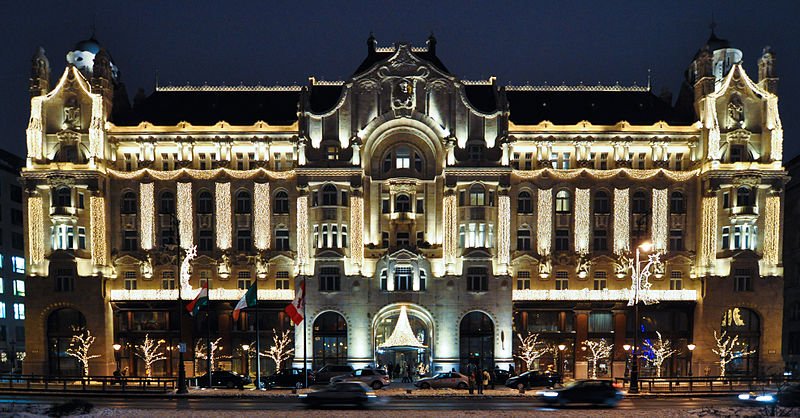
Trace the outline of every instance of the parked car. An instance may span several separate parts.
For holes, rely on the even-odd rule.
[[[244,385],[251,383],[251,379],[249,377],[241,375],[235,372],[227,371],[211,371],[211,387],[218,387],[243,389]],[[208,373],[205,374],[197,378],[198,386],[202,388],[209,388],[209,380]]]
[[[328,384],[331,378],[345,374],[352,373],[354,370],[352,366],[346,365],[326,365],[314,373],[314,384]]]
[[[513,376],[507,379],[505,385],[511,388],[520,388],[520,386],[527,389],[528,388],[543,387],[551,388],[561,381],[560,376],[555,373],[542,373],[538,371],[528,371],[517,376]]]
[[[313,407],[317,407],[322,405],[341,404],[352,404],[360,406],[364,406],[378,400],[377,395],[367,386],[361,382],[340,382],[310,393],[299,395],[301,402]]]
[[[431,377],[421,379],[414,382],[415,386],[421,389],[438,388],[444,388],[467,389],[469,385],[468,377],[462,374],[455,372],[446,372],[437,374]]]
[[[266,388],[283,387],[304,388],[306,383],[306,377],[304,376],[302,368],[294,368],[281,370],[270,376],[262,376],[261,381],[262,385]],[[313,375],[310,370],[306,370],[308,384],[313,384]]]
[[[366,368],[356,370],[351,373],[330,378],[331,383],[352,382],[356,381],[361,382],[374,389],[377,390],[390,384],[390,379],[385,370]]]
[[[506,382],[512,375],[510,371],[503,369],[496,368],[493,372],[494,374],[495,384],[501,384]]]
[[[623,397],[623,393],[614,387],[611,380],[577,380],[570,383],[563,388],[551,390],[547,390],[539,392],[539,397],[541,401],[550,404],[557,404],[560,406],[564,406],[575,403],[584,403],[609,406],[610,407],[616,406]]]

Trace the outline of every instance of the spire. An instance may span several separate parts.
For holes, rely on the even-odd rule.
[[[39,47],[32,58],[31,73],[29,88],[31,96],[37,96],[45,94],[49,91],[50,71],[49,61],[46,56],[44,48]]]
[[[379,345],[379,348],[387,349],[396,348],[425,348],[425,347],[414,334],[409,322],[407,314],[406,306],[401,306],[400,314],[394,329],[389,338]]]
[[[427,40],[426,45],[427,43],[427,48],[429,52],[435,54],[437,41],[434,35],[433,31],[431,31]]]
[[[371,55],[375,53],[377,44],[376,38],[374,36],[372,31],[370,31],[368,39],[367,38],[368,55]]]

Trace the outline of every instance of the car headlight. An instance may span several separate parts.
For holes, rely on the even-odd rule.
[[[772,395],[761,395],[756,397],[756,401],[761,402],[771,402],[775,399],[774,398]]]
[[[540,393],[542,394],[541,395],[545,397],[558,397],[559,393],[554,391],[544,391]]]
[[[739,394],[738,397],[738,399],[743,400],[748,400],[750,399],[750,395],[748,394]]]
[[[299,394],[298,397],[301,398],[306,398],[307,396],[307,394]]]

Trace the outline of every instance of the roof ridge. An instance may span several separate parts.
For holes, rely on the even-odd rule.
[[[298,85],[276,85],[272,86],[256,85],[239,85],[235,86],[217,85],[186,85],[184,86],[157,86],[155,91],[160,92],[213,92],[236,91],[301,91],[301,87]]]
[[[647,86],[640,86],[636,85],[630,86],[624,86],[617,83],[613,85],[586,85],[582,84],[576,85],[568,85],[564,84],[558,85],[509,85],[505,87],[506,91],[565,91],[563,92],[576,91],[603,92],[649,92],[651,89]]]

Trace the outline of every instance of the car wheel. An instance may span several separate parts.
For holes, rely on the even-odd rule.
[[[459,382],[457,385],[457,388],[460,389],[467,389],[468,387],[468,385],[467,384],[463,382]]]
[[[382,388],[383,384],[379,381],[376,381],[372,383],[371,387],[376,390],[378,390]]]
[[[229,381],[229,382],[226,383],[226,388],[231,389],[234,387],[234,383]]]
[[[521,390],[525,389],[525,385],[522,383],[518,383],[517,385],[517,389],[520,390]]]
[[[616,406],[618,402],[616,399],[607,399],[606,401],[605,399],[604,405],[607,407],[612,408]]]
[[[420,388],[423,389],[430,389],[430,384],[426,382],[424,382],[420,384]]]
[[[301,382],[296,382],[295,387],[296,389],[300,389],[303,388],[303,383]]]

